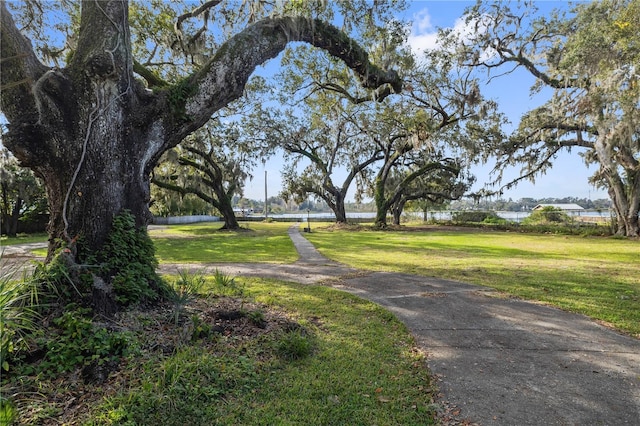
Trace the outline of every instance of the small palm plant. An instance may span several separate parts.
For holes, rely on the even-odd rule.
[[[178,270],[179,275],[173,285],[173,291],[171,292],[170,299],[174,306],[174,322],[177,324],[184,309],[189,303],[197,298],[205,283],[205,279],[203,275],[197,272],[192,273],[187,270]]]
[[[243,289],[236,282],[234,278],[216,269],[213,278],[213,291],[215,295],[222,296],[243,296]]]
[[[2,252],[0,252],[0,375],[10,370],[10,359],[17,352],[28,347],[25,340],[26,335],[35,331],[37,327],[36,321],[37,317],[36,307],[37,303],[37,295],[35,281],[27,279],[26,275],[19,279],[20,267],[13,265],[9,265],[5,260]],[[10,399],[3,397],[4,388],[0,386],[0,424],[12,424],[18,414]]]

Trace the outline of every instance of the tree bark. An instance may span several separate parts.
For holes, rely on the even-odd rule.
[[[22,202],[23,202],[22,198],[18,197],[15,202],[10,218],[9,227],[7,234],[10,237],[16,237],[18,229],[18,224],[20,217],[20,211],[22,208]]]
[[[6,182],[0,182],[2,190],[2,207],[0,213],[1,214],[0,221],[0,233],[4,232],[9,237],[16,237],[18,225],[19,213],[21,207],[22,199],[18,197],[13,204],[13,209],[11,206],[9,191]]]
[[[150,217],[147,207],[149,201],[148,160],[149,145],[158,144],[161,135],[150,119],[140,115],[137,111],[149,109],[145,105],[149,100],[142,87],[133,80],[126,14],[128,10],[125,2],[83,2],[78,48],[66,69],[49,69],[45,72],[40,63],[31,64],[21,60],[25,75],[33,75],[30,80],[9,91],[21,93],[17,102],[11,103],[10,94],[3,92],[2,102],[10,122],[6,145],[24,165],[30,167],[45,183],[51,210],[49,258],[62,241],[70,242],[74,237],[82,237],[88,251],[99,249],[104,242],[114,216],[128,208],[136,218],[139,226],[145,226]],[[11,17],[3,6],[3,35],[9,33],[22,42],[13,46],[15,55],[32,55],[28,41],[5,21]],[[2,85],[9,83],[3,66]],[[29,89],[30,95],[22,93]]]
[[[615,223],[615,234],[621,236],[635,237],[640,236],[640,223],[638,217],[640,209],[640,174],[637,160],[632,159],[633,164],[620,166],[620,162],[616,160],[616,155],[622,155],[608,139],[612,139],[614,136],[606,124],[598,123],[598,135],[594,146],[600,166],[601,174],[607,185],[608,193],[613,205],[616,218]],[[622,178],[619,171],[620,167],[624,170],[626,179]]]
[[[336,188],[327,175],[325,178],[325,182],[320,188],[314,187],[300,188],[303,192],[315,194],[325,201],[329,207],[334,213],[336,219],[336,223],[347,223],[346,215],[346,211],[344,203],[346,191]]]
[[[376,179],[375,183],[374,194],[374,199],[376,206],[376,218],[375,216],[374,226],[378,228],[387,228],[387,215],[389,208],[389,204],[386,199],[385,194],[385,190],[386,178],[384,179],[379,175]]]
[[[340,189],[334,187],[333,197],[335,201],[335,204],[332,208],[336,216],[336,222],[346,224],[347,222],[345,203],[345,199],[348,191],[348,189],[358,173],[360,173],[372,164],[384,158],[377,152],[369,158],[351,168]],[[327,204],[331,206],[331,202]]]
[[[336,222],[346,224],[347,222],[346,212],[345,205],[345,194],[341,193],[335,197],[335,205],[333,210],[336,217]]]
[[[396,203],[394,205],[391,209],[393,217],[393,224],[398,226],[400,225],[401,217],[404,207],[406,201],[403,198]]]
[[[234,213],[232,205],[230,201],[221,204],[218,209],[223,217],[225,222],[223,229],[236,230],[240,228],[240,226]]]
[[[612,200],[615,217],[614,226],[615,224],[615,234],[620,236],[635,237],[640,236],[640,222],[638,216],[640,202],[637,201],[637,196],[632,198],[631,203],[627,198],[624,189],[624,184],[611,178],[608,191],[611,200]],[[636,183],[628,183],[628,185],[636,187],[635,192],[640,194],[640,184],[636,178]]]

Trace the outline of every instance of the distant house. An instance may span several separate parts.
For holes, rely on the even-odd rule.
[[[244,217],[252,215],[254,212],[252,208],[233,208],[234,213],[237,217],[238,215]]]
[[[541,210],[547,207],[551,207],[567,212],[578,212],[584,210],[584,208],[577,204],[573,203],[568,203],[566,204],[539,204],[535,206],[532,210],[536,211],[537,210]]]

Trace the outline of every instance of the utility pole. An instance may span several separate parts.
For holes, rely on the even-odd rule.
[[[265,194],[264,200],[265,198],[264,208],[264,212],[265,220],[268,216],[268,212],[267,195],[267,170],[265,170],[265,177],[264,182],[265,186],[264,190]]]

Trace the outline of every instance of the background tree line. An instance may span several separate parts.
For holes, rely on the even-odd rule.
[[[522,198],[518,200],[504,199],[488,200],[490,199],[481,200],[465,199],[454,201],[448,207],[453,210],[466,210],[473,209],[491,211],[510,211],[514,212],[529,211],[538,204],[576,204],[588,210],[597,210],[608,211],[611,207],[611,201],[607,199],[600,199],[592,200],[587,198],[567,197],[561,198],[543,198],[539,199],[531,198]]]
[[[638,0],[580,5],[548,16],[539,16],[534,2],[526,2],[518,6],[485,2],[467,10],[464,19],[478,30],[470,35],[442,29],[439,50],[416,55],[406,49],[406,26],[392,24],[386,38],[370,49],[386,63],[393,63],[403,79],[404,91],[386,95],[383,102],[352,83],[340,62],[304,45],[285,52],[282,70],[272,82],[261,82],[257,103],[250,112],[238,120],[246,145],[263,160],[277,154],[285,157],[282,198],[300,201],[312,196],[324,201],[334,212],[338,221],[345,221],[345,196],[352,186],[357,200],[375,199],[378,225],[385,226],[387,213],[392,213],[396,223],[406,203],[417,202],[441,204],[471,194],[476,205],[493,203],[486,201],[525,180],[533,181],[553,165],[556,154],[562,150],[572,150],[589,164],[600,164],[600,170],[592,177],[591,184],[610,190],[611,206],[583,199],[584,208],[612,208],[617,218],[617,234],[637,235],[640,192],[637,119],[640,102],[637,79],[638,47],[628,30],[637,18]],[[482,97],[481,84],[502,78],[520,66],[538,78],[533,92],[546,86],[553,90],[550,102],[524,116],[518,129],[509,136],[500,131],[505,119],[496,113],[496,105]],[[468,192],[475,178],[468,174],[469,167],[480,162],[494,162],[496,179],[474,194]],[[509,166],[521,166],[521,175],[510,181],[502,181],[502,172]],[[526,210],[528,202],[513,203],[495,202],[499,210]],[[577,58],[597,58],[595,52],[613,46],[601,62],[580,62]]]

